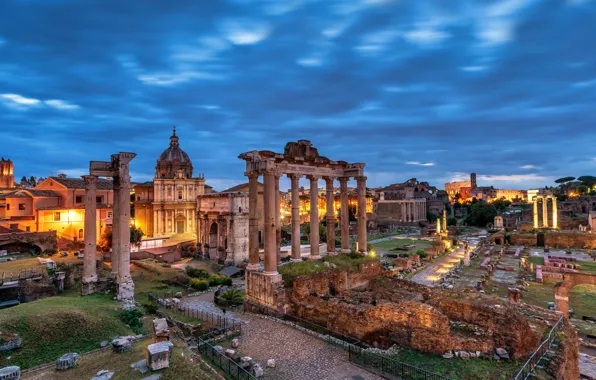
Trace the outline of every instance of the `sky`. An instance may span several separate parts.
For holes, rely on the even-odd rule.
[[[152,179],[157,157],[168,145],[174,124],[182,147],[190,155],[194,167],[217,191],[244,181],[244,162],[237,158],[240,153],[257,149],[282,152],[287,141],[309,138],[321,154],[335,160],[365,163],[369,187],[399,183],[414,177],[443,189],[444,182],[466,178],[471,171],[478,174],[478,184],[518,190],[553,184],[554,179],[565,176],[596,175],[596,0],[475,0],[319,0],[172,0],[168,1],[116,0],[0,0],[0,155],[15,161],[15,176],[84,175],[90,160],[108,161],[110,154],[121,151],[138,153],[130,165],[134,182]]]

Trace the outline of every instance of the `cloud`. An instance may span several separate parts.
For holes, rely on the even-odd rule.
[[[555,177],[553,176],[543,176],[535,174],[515,174],[511,175],[482,175],[478,176],[478,179],[488,182],[500,182],[504,181],[509,182],[523,183],[539,181],[550,182],[554,181]]]
[[[222,75],[205,72],[190,70],[186,70],[173,73],[167,73],[163,72],[159,73],[147,74],[138,75],[137,79],[147,85],[169,86],[180,84],[195,80],[218,80],[223,79]]]
[[[424,162],[424,163],[416,161],[409,161],[405,163],[408,165],[426,166],[435,166],[435,164],[431,162]]]
[[[529,164],[525,165],[524,165],[519,168],[523,169],[535,169],[536,167],[536,166]]]
[[[421,28],[409,31],[404,34],[405,40],[413,44],[426,45],[438,44],[449,37],[448,33],[436,30],[432,28],[426,27],[421,27]]]
[[[44,101],[45,104],[51,107],[64,110],[73,110],[78,109],[81,107],[80,106],[73,104],[68,103],[68,102],[56,99],[52,100],[48,100]]]
[[[241,21],[237,20],[235,21],[229,21],[223,24],[222,28],[226,39],[236,45],[252,45],[263,41],[269,36],[271,29],[267,24],[254,22],[249,20],[245,20]]]
[[[487,68],[484,66],[465,66],[461,68],[463,71],[470,72],[478,72],[483,71]]]
[[[33,98],[27,98],[23,96],[16,94],[0,94],[0,98],[4,99],[9,105],[12,104],[22,106],[35,106],[39,104],[40,104],[40,100]]]
[[[298,60],[297,59],[297,64],[307,67],[317,67],[322,65],[322,60],[317,58],[302,58]]]

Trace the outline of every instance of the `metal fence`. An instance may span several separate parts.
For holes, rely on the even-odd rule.
[[[449,378],[444,376],[427,371],[412,365],[401,362],[390,358],[386,356],[367,351],[362,348],[354,346],[350,346],[348,351],[349,353],[349,360],[354,363],[377,372],[383,375],[399,379],[410,380],[449,380]]]
[[[291,315],[284,315],[283,320],[292,324],[298,329],[304,329],[312,331],[319,334],[319,338],[326,340],[330,344],[340,347],[348,351],[349,359],[353,363],[382,374],[386,376],[407,380],[450,380],[448,378],[390,358],[373,352],[367,351],[368,346],[359,340],[310,322]]]
[[[515,377],[515,380],[523,380],[527,379],[538,365],[541,359],[550,351],[554,341],[557,337],[558,332],[562,331],[563,327],[563,315],[551,329],[547,337],[540,345],[537,349],[529,358],[521,369]]]
[[[154,304],[162,306],[180,315],[195,319],[214,328],[221,329],[232,329],[230,330],[241,332],[241,328],[242,322],[235,319],[226,317],[220,314],[189,308],[182,305],[170,305],[171,307],[166,306],[162,300],[168,299],[173,297],[174,293],[164,293],[160,294],[148,294],[148,301]]]
[[[239,335],[240,332],[231,330],[230,328],[224,328],[216,331],[213,331],[198,338],[198,344],[197,348],[199,353],[205,358],[209,360],[226,373],[231,379],[248,380],[258,379],[257,378],[232,359],[228,357],[222,352],[215,349],[211,342],[216,339],[228,339],[231,337]]]

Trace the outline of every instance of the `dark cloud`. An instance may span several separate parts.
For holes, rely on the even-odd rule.
[[[167,145],[172,125],[177,125],[183,148],[190,154],[196,170],[221,187],[243,180],[243,164],[236,155],[254,149],[282,150],[286,141],[308,138],[328,157],[365,162],[372,186],[418,177],[437,184],[471,170],[494,179],[497,186],[526,187],[549,184],[550,177],[589,174],[596,170],[593,111],[596,101],[596,51],[592,48],[596,11],[596,0],[541,2],[531,0],[431,2],[345,0],[325,1],[182,1],[166,2],[62,0],[7,0],[0,2],[0,126],[4,156],[15,160],[17,175],[46,176],[61,170],[75,176],[93,160],[100,160],[119,150],[137,152],[132,169],[138,180],[151,178],[156,157]]]

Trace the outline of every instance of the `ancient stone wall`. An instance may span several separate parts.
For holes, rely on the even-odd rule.
[[[513,245],[519,245],[536,246],[537,244],[537,238],[536,234],[529,234],[513,233],[510,237],[510,243]]]
[[[582,249],[587,247],[592,249],[596,248],[596,234],[573,232],[550,232],[545,234],[545,244],[550,247],[565,248],[569,247],[574,248]]]

